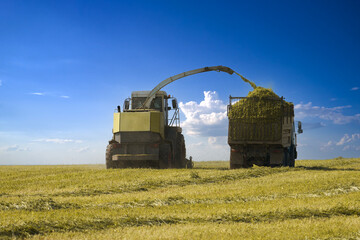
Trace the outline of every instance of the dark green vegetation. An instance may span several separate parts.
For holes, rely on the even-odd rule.
[[[0,166],[0,239],[22,238],[41,239],[62,239],[66,238],[87,239],[137,239],[141,238],[152,239],[190,239],[249,238],[304,239],[353,238],[360,238],[360,159],[339,159],[319,161],[311,160],[297,161],[295,168],[277,168],[255,167],[251,169],[228,170],[228,162],[197,162],[194,169],[168,169],[164,170],[144,169],[117,169],[107,170],[101,165],[57,166]]]

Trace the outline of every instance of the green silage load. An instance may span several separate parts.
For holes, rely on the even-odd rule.
[[[253,91],[250,91],[246,98],[242,98],[237,102],[233,104],[229,110],[229,137],[234,140],[239,141],[273,141],[281,138],[282,121],[284,116],[294,116],[293,104],[282,99],[270,89],[261,87],[255,87]]]
[[[233,104],[229,112],[229,118],[254,119],[262,119],[277,118],[282,117],[283,113],[285,113],[285,115],[289,115],[289,109],[291,112],[291,108],[293,108],[293,104],[285,101],[281,99],[278,95],[274,93],[272,89],[265,88],[261,87],[257,87],[252,91],[246,97]]]

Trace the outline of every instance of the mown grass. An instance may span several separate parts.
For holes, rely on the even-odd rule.
[[[309,160],[297,161],[295,168],[282,167],[278,168],[255,167],[251,169],[228,170],[228,162],[197,162],[194,169],[169,169],[165,170],[147,169],[120,169],[106,170],[103,165],[45,166],[0,166],[0,239],[24,238],[35,239],[62,239],[66,238],[87,239],[260,239],[268,238],[273,239],[360,239],[360,159],[334,159],[330,160]]]

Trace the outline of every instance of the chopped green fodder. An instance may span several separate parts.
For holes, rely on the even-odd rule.
[[[279,140],[281,137],[281,124],[284,117],[294,117],[294,108],[293,103],[287,102],[274,93],[272,89],[260,87],[255,87],[253,91],[249,92],[246,98],[243,98],[231,106],[229,110],[230,128],[230,138],[234,140]]]
[[[249,83],[255,90],[257,88],[256,84],[242,76],[242,75],[236,72],[235,72],[237,75],[241,77],[243,81]]]
[[[265,119],[272,118],[270,119],[278,118],[282,116],[282,110],[289,110],[291,111],[293,107],[293,103],[287,102],[282,100],[278,95],[274,93],[272,89],[265,88],[261,87],[256,87],[254,90],[248,93],[247,98],[244,98],[233,104],[229,112],[229,116],[230,118],[255,120],[260,121],[260,119]],[[292,113],[290,112],[293,116],[293,110]]]

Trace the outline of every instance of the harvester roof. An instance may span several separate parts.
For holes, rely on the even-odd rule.
[[[132,93],[132,97],[148,97],[148,96],[151,91],[133,91]],[[167,96],[167,93],[164,91],[158,91],[156,94],[156,96]]]

